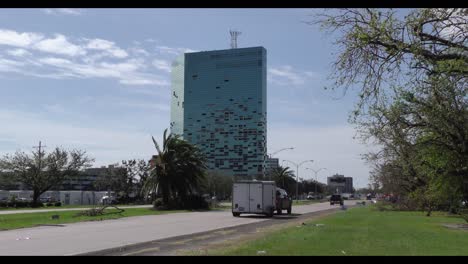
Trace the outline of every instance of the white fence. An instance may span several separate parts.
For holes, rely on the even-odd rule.
[[[68,191],[48,191],[44,193],[40,196],[40,200],[44,202],[56,202],[60,201],[64,205],[95,205],[103,203],[103,197],[108,197],[112,195],[105,191]],[[22,200],[31,201],[33,196],[33,191],[25,190],[12,190],[10,191],[0,190],[0,200],[9,200],[13,198],[13,197],[18,200]]]

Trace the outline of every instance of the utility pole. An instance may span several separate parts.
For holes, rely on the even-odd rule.
[[[42,153],[42,148],[44,148],[47,146],[42,146],[41,141],[39,141],[39,146],[33,146],[33,148],[37,148],[38,150],[38,154],[39,152],[38,156],[39,160],[38,168],[39,174],[41,171],[41,167],[42,157],[43,151]]]

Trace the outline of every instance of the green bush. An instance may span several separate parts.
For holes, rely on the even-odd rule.
[[[53,206],[54,204],[50,202],[46,203],[46,206]]]
[[[190,195],[186,197],[185,201],[183,201],[183,209],[190,210],[202,210],[209,209],[209,204],[205,199],[205,198],[199,195]]]
[[[153,203],[153,207],[156,209],[161,210],[205,210],[209,209],[209,204],[202,196],[198,195],[188,195],[183,199],[179,197],[175,199],[170,199],[168,203],[169,204],[164,204],[162,199],[160,198],[156,199]]]
[[[154,201],[153,202],[153,208],[157,209],[162,207],[164,204],[163,205],[163,200],[162,198],[158,198]]]
[[[41,202],[35,202],[37,203],[32,202],[26,202],[26,207],[28,207],[28,205],[33,208],[37,208],[42,207],[45,205]]]
[[[468,209],[461,209],[459,212],[462,218],[467,222],[468,222]]]
[[[62,203],[60,202],[55,202],[54,206],[57,206],[58,207],[62,205]]]

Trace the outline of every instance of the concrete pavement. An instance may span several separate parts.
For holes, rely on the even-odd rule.
[[[202,232],[269,220],[265,217],[233,217],[230,211],[214,211],[212,212],[201,212],[179,213],[163,215],[129,217],[111,220],[75,223],[56,226],[45,226],[5,231],[0,231],[0,255],[73,255],[113,248],[156,240]],[[309,205],[297,206],[293,207],[293,213],[301,214],[331,209],[329,202]],[[346,204],[355,204],[355,201],[346,201]]]

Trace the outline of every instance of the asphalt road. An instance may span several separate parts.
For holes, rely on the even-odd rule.
[[[4,210],[0,211],[0,215],[12,214],[29,213],[37,213],[50,212],[71,211],[81,211],[89,209],[91,209],[91,207],[86,208],[82,207],[84,208],[70,208],[50,209],[22,209],[8,210]],[[150,208],[153,206],[151,205],[136,205],[132,206],[118,206],[118,207],[123,209],[134,208]],[[98,208],[101,206],[97,206]]]
[[[0,255],[74,255],[131,245],[151,241],[192,234],[269,220],[265,217],[233,217],[230,211],[215,211],[211,212],[201,212],[179,213],[163,215],[129,217],[112,220],[85,222],[52,226],[44,226],[5,231],[0,231]],[[331,209],[330,203],[319,203],[310,205],[297,206],[293,207],[293,213],[301,214]],[[346,201],[344,205],[354,205],[357,201]]]

